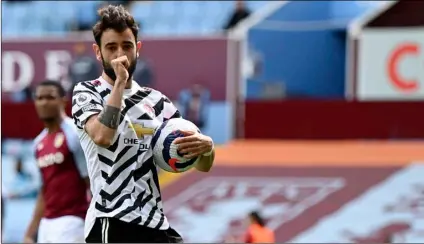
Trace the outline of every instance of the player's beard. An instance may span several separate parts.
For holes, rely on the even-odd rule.
[[[110,63],[111,62],[106,62],[102,55],[102,63],[104,71],[108,77],[112,79],[114,82],[116,79],[116,75],[113,68]],[[127,81],[130,81],[134,72],[136,68],[137,62],[137,60],[132,60],[127,70],[129,74],[129,77]]]

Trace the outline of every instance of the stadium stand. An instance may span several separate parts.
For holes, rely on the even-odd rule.
[[[4,18],[8,20],[2,23],[3,37],[19,37],[23,36],[36,37],[47,35],[57,35],[61,36],[65,35],[72,30],[89,30],[91,25],[96,21],[96,13],[95,9],[107,1],[59,1],[55,2],[47,1],[5,1],[2,5],[2,11]],[[174,35],[209,34],[221,31],[224,24],[227,20],[234,7],[234,1],[136,1],[130,4],[130,8],[135,17],[142,26],[144,34],[153,36]],[[270,1],[247,1],[247,6],[252,12],[266,5]],[[29,13],[36,12],[36,15]],[[55,14],[51,14],[53,10]]]

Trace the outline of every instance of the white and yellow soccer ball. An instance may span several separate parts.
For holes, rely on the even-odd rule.
[[[181,130],[186,131],[200,132],[199,128],[191,122],[187,120],[180,118],[173,118],[175,119],[170,119],[164,122],[161,126],[157,128],[154,134],[151,145],[153,150],[153,155],[155,163],[162,169],[169,172],[178,173],[184,172],[194,167],[200,158],[201,157],[197,157],[192,159],[187,159],[183,157],[183,155],[178,152],[178,145],[174,144],[175,139],[185,136],[180,132]]]

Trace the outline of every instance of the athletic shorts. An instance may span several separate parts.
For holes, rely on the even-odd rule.
[[[38,231],[37,238],[37,243],[84,243],[84,219],[76,216],[64,216],[50,219],[45,218],[41,219]]]
[[[115,218],[97,218],[94,225],[86,239],[85,238],[86,243],[183,243],[183,239],[174,229],[170,228],[166,230],[153,229],[136,224],[124,222]]]

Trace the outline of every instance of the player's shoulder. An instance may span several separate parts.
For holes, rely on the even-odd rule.
[[[78,129],[77,128],[72,118],[66,116],[63,120],[61,124],[61,128],[68,144],[69,145],[71,146],[75,144],[75,143],[79,143]]]
[[[97,101],[101,101],[105,99],[105,96],[110,92],[106,91],[106,88],[102,86],[101,82],[98,80],[92,80],[88,81],[82,81],[77,83],[74,88],[73,93],[72,99],[73,105],[76,104],[80,106],[81,106],[93,100]]]
[[[43,140],[46,135],[48,134],[48,130],[45,128],[34,138],[33,143],[34,145],[38,144],[41,140]]]
[[[155,89],[149,87],[141,86],[136,82],[135,83],[134,81],[133,86],[135,86],[135,91],[137,91],[137,93],[141,92],[146,100],[151,100],[155,101],[161,98],[163,95],[161,92]]]
[[[94,79],[96,80],[81,81],[76,84],[74,88],[74,94],[75,92],[84,91],[89,91],[93,92],[98,93],[98,88],[100,88],[102,84],[101,83],[98,79]]]
[[[65,133],[66,134],[70,133],[75,134],[77,132],[77,128],[74,123],[73,119],[67,116],[63,119],[61,126],[62,129]]]
[[[149,94],[149,96],[158,98],[162,98],[166,100],[169,100],[167,96],[165,94],[158,90],[148,87],[140,86],[141,91],[143,91]]]
[[[73,96],[79,96],[80,93],[90,93],[99,97],[100,98],[102,98],[109,93],[110,93],[110,89],[103,84],[100,80],[101,79],[94,79],[96,80],[81,81],[76,84],[75,85],[73,92]]]
[[[134,81],[133,81],[132,85],[136,87],[137,90],[148,93],[161,93],[157,90],[153,89],[154,88],[139,85],[138,82]]]

